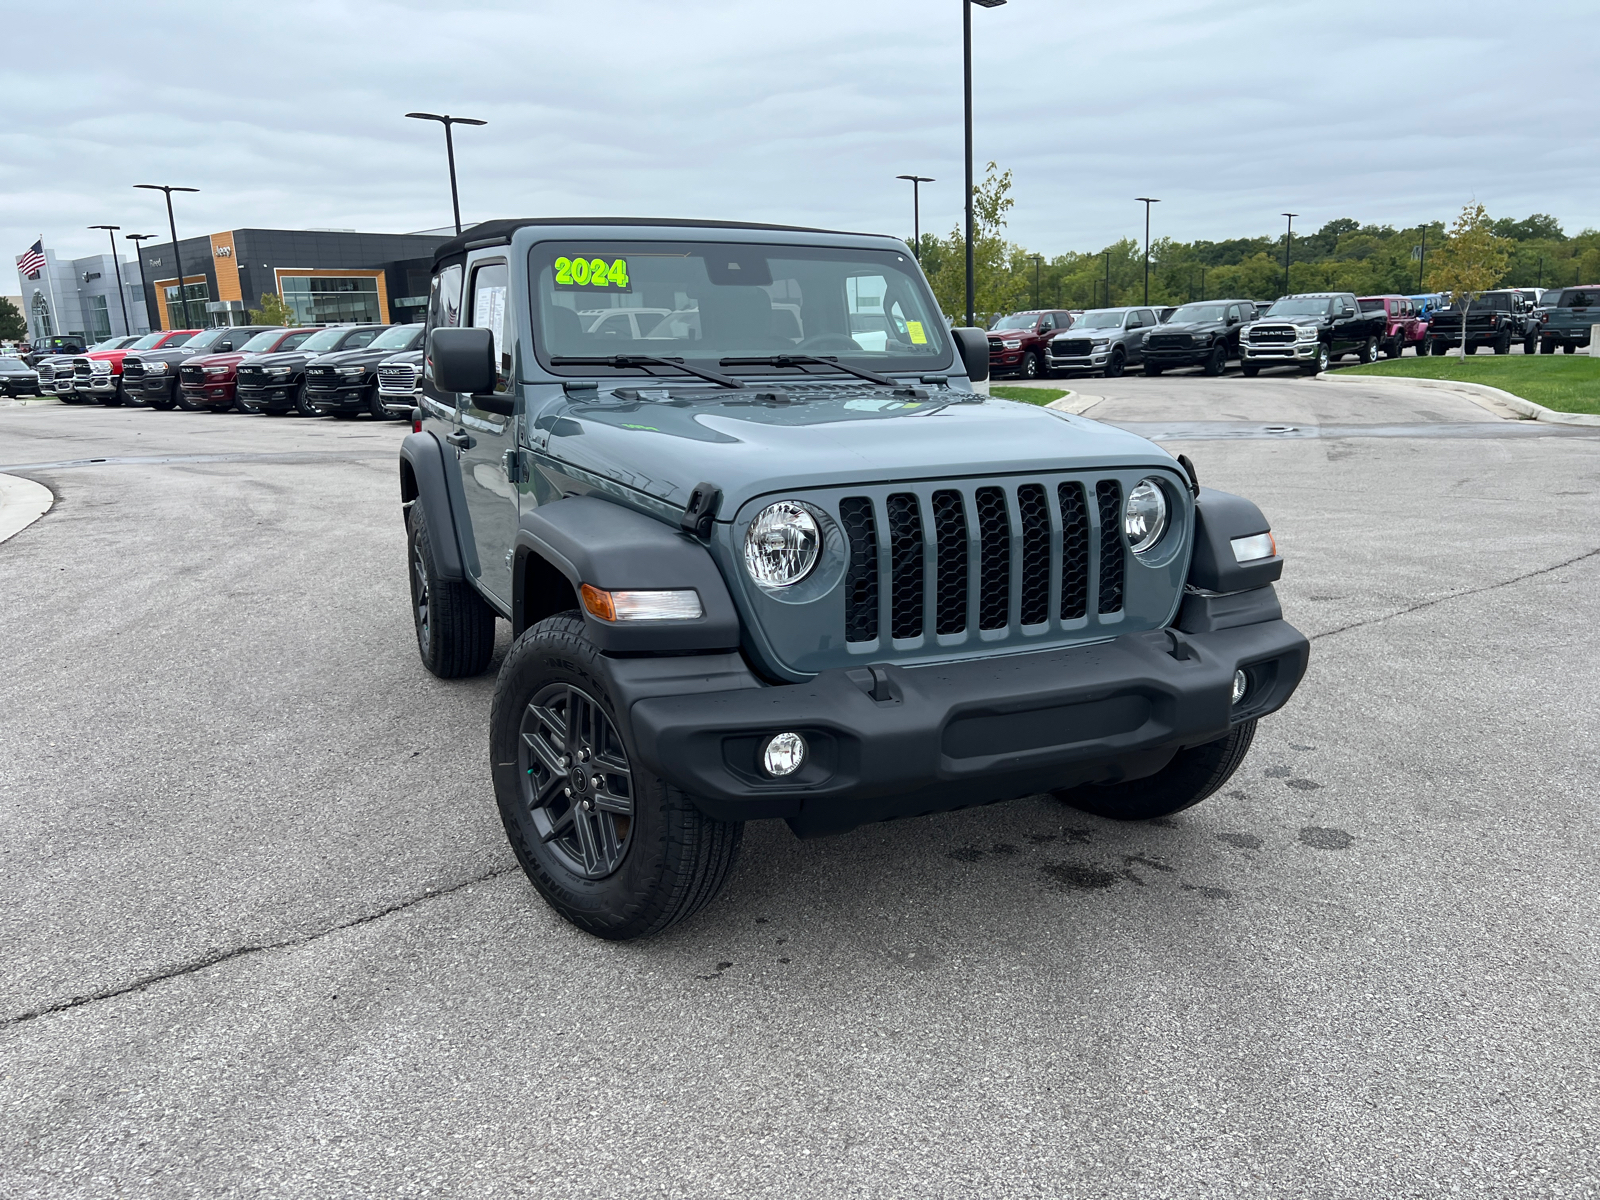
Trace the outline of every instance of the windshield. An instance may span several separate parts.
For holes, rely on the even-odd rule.
[[[141,337],[133,343],[129,348],[134,349],[140,349],[153,348],[166,334],[158,332]]]
[[[189,342],[189,348],[198,351],[208,349],[222,339],[228,331],[226,328],[215,328],[195,335]]]
[[[32,370],[19,359],[6,357],[0,359],[0,373],[21,373]]]
[[[1033,330],[1038,320],[1038,314],[1023,313],[1004,316],[996,320],[991,329],[995,331],[1018,330]]]
[[[337,348],[341,341],[351,332],[350,327],[331,327],[319,331],[313,334],[302,343],[299,348],[304,351],[315,352],[328,351]]]
[[[385,331],[371,341],[368,348],[383,350],[401,350],[410,348],[422,329],[421,325],[409,324],[395,326]]]
[[[1073,330],[1086,329],[1100,329],[1121,328],[1124,317],[1124,310],[1091,310],[1075,318],[1072,326]]]
[[[1204,304],[1188,304],[1180,307],[1174,311],[1169,322],[1175,324],[1186,323],[1203,323],[1212,322],[1219,323],[1224,320],[1225,306]]]
[[[1328,297],[1286,297],[1273,302],[1267,313],[1267,317],[1320,316],[1329,313],[1330,303]]]
[[[895,251],[728,243],[596,242],[582,244],[543,243],[530,249],[530,270],[538,311],[536,346],[549,367],[548,357],[634,354],[681,358],[716,370],[722,357],[758,357],[793,353],[837,357],[859,367],[880,370],[924,370],[947,365],[950,355],[945,323],[913,260]],[[595,365],[562,364],[561,373],[594,374]],[[612,309],[639,314],[636,321],[604,319]],[[637,369],[603,367],[637,376]]]
[[[250,338],[243,346],[239,348],[241,352],[258,352],[270,349],[276,340],[283,336],[283,329],[276,329],[259,333]]]

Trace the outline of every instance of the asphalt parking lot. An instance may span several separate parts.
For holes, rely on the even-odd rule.
[[[33,405],[0,407],[0,467],[52,488],[55,508],[0,547],[0,821],[0,1196],[367,1197],[1579,1197],[1600,1195],[1600,829],[1597,805],[1600,593],[1600,432],[1512,423],[1440,390],[1363,387],[1282,376],[1095,380],[1093,417],[1160,434],[1194,459],[1204,482],[1251,496],[1270,515],[1289,562],[1280,589],[1287,617],[1314,638],[1310,674],[1224,793],[1169,821],[1123,827],[1039,797],[799,842],[780,823],[750,826],[734,882],[712,909],[654,941],[616,945],[590,939],[550,914],[514,865],[493,807],[485,744],[492,677],[446,684],[421,669],[412,640],[394,456],[404,425]]]

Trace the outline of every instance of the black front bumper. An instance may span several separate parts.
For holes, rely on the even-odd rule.
[[[305,386],[305,396],[308,404],[319,412],[326,414],[344,411],[367,411],[367,388],[361,384],[351,384],[332,388]]]
[[[1205,365],[1214,352],[1215,347],[1209,346],[1184,349],[1154,349],[1147,347],[1143,349],[1143,360],[1145,364],[1166,368],[1179,368]],[[1225,356],[1230,359],[1237,357],[1237,352],[1228,349]]]
[[[1310,646],[1304,636],[1280,619],[1174,638],[1166,629],[1128,635],[1101,644],[908,669],[893,666],[824,672],[808,683],[769,687],[753,677],[737,655],[609,661],[619,712],[643,763],[693,797],[705,813],[723,821],[782,817],[802,836],[842,831],[864,823],[964,807],[1058,788],[1138,778],[1159,771],[1179,749],[1217,740],[1237,723],[1278,710],[1294,691],[1306,669]],[[780,731],[800,732],[810,748],[805,765],[789,780],[765,779],[757,765],[764,739]],[[1241,667],[1251,677],[1251,687],[1238,707],[1230,702],[1234,673]]]
[[[294,404],[296,388],[293,384],[287,382],[260,386],[236,385],[236,397],[248,407],[256,409],[278,410],[291,408]]]
[[[141,388],[141,394],[147,401],[153,399],[160,401],[172,398],[174,391],[174,378],[170,376],[155,376],[147,374],[144,379]]]

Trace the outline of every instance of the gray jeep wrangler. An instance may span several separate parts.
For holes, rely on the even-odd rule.
[[[507,837],[530,880],[558,912],[583,930],[614,940],[654,934],[709,903],[729,877],[746,820],[781,818],[801,837],[1048,791],[1074,807],[1115,819],[1156,819],[1202,801],[1240,766],[1258,719],[1285,704],[1306,670],[1308,641],[1284,621],[1273,586],[1283,566],[1265,518],[1248,500],[1200,487],[1192,465],[1142,438],[1076,416],[982,395],[989,354],[984,330],[949,329],[908,247],[894,238],[772,226],[668,220],[542,219],[483,223],[440,247],[433,270],[420,406],[399,463],[417,640],[425,667],[443,679],[475,675],[490,667],[499,617],[515,639],[500,668],[490,718],[490,768]]]

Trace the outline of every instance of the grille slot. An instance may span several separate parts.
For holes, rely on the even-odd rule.
[[[183,384],[198,385],[205,383],[205,371],[200,365],[185,365],[179,368],[180,379]]]
[[[924,548],[922,522],[917,496],[907,493],[889,495],[887,502],[888,529],[891,566],[891,633],[894,638],[901,639],[922,636],[924,621]]]
[[[969,551],[967,522],[961,494],[951,489],[933,493],[932,502],[936,536],[936,571],[937,593],[936,631],[939,635],[964,632],[968,621],[968,565]]]
[[[132,359],[124,359],[122,375],[125,381],[130,381],[142,382],[145,374],[145,368],[142,360]]]
[[[1020,607],[1020,620],[1023,625],[1034,625],[1048,622],[1050,605],[1050,555],[1051,523],[1045,488],[1038,484],[1026,484],[1016,490],[1022,537],[1022,561]]]
[[[984,630],[1003,629],[1008,623],[1010,595],[1010,529],[1003,489],[996,487],[987,487],[976,490],[975,501],[980,537],[980,557],[979,628]]]
[[[1058,486],[1058,499],[1061,512],[1062,537],[1061,620],[1082,620],[1087,614],[1089,587],[1089,520],[1083,485],[1068,481]]]
[[[863,642],[875,640],[878,635],[878,572],[876,526],[872,502],[869,497],[848,497],[840,502],[840,518],[850,546],[845,586],[846,638],[847,642]]]
[[[1125,564],[1123,560],[1123,546],[1121,530],[1122,501],[1120,484],[1115,480],[1101,480],[1096,488],[1100,522],[1100,569],[1098,611],[1102,615],[1120,612],[1123,606]]]

